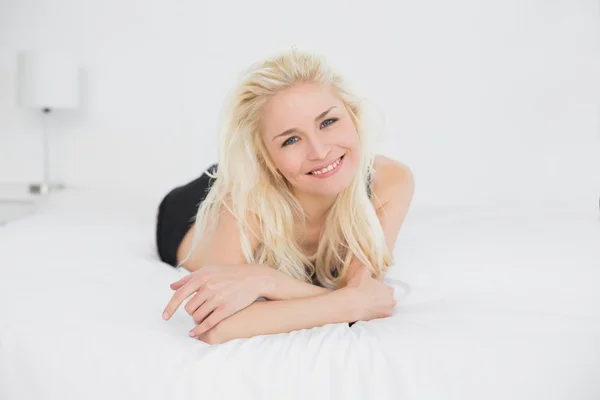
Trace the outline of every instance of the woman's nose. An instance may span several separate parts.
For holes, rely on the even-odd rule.
[[[310,139],[309,144],[310,148],[308,158],[309,156],[309,160],[325,160],[331,149],[321,141],[317,139]]]

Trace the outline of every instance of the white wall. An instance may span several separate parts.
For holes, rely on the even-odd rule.
[[[589,0],[476,0],[401,2],[392,0],[283,2],[274,0],[226,1],[8,0],[0,1],[0,182],[31,182],[42,177],[40,117],[15,107],[16,53],[21,50],[61,50],[79,58],[87,74],[83,108],[78,115],[56,114],[51,122],[51,168],[53,177],[75,186],[127,187],[154,193],[195,178],[203,168],[216,160],[216,121],[222,99],[239,71],[250,63],[291,45],[323,52],[387,116],[382,152],[410,165],[417,178],[416,204],[511,204],[544,202],[551,205],[596,208],[600,189],[600,31],[598,2]]]

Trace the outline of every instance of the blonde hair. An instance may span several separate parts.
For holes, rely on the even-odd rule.
[[[218,166],[215,176],[205,171],[216,181],[197,211],[192,248],[186,258],[177,268],[190,256],[201,237],[211,232],[217,226],[219,214],[226,208],[236,219],[241,238],[242,251],[248,264],[266,264],[296,279],[310,282],[314,272],[320,284],[329,288],[338,288],[346,285],[348,267],[354,255],[377,277],[381,276],[392,263],[391,249],[387,249],[384,233],[370,200],[367,186],[374,172],[373,167],[374,155],[370,141],[372,136],[364,125],[364,102],[353,93],[342,78],[317,54],[291,49],[251,66],[243,75],[227,103],[222,122]],[[299,243],[297,223],[304,225],[306,216],[285,178],[278,171],[270,159],[260,134],[259,117],[264,104],[277,93],[300,82],[317,83],[329,88],[344,104],[353,121],[359,136],[361,150],[359,160],[358,172],[348,187],[339,193],[333,206],[329,209],[316,253],[310,257],[304,254]],[[251,234],[260,243],[255,249],[251,245]]]

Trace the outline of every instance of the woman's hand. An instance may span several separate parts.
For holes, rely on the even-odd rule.
[[[262,296],[270,283],[268,275],[264,265],[256,265],[245,264],[241,265],[206,266],[189,274],[169,286],[176,291],[166,307],[162,318],[168,319],[189,296],[196,293],[185,305],[185,309],[198,325],[190,332],[190,336],[197,336],[209,330],[222,320],[252,304],[256,299]]]
[[[394,289],[390,286],[372,277],[370,271],[366,268],[357,268],[349,278],[347,285],[345,289],[351,292],[355,301],[357,314],[356,317],[357,320],[367,321],[372,319],[388,317],[392,315],[393,308],[397,305],[394,296]]]

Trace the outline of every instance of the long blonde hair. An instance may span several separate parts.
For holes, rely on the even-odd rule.
[[[383,274],[392,263],[391,249],[387,249],[384,233],[370,200],[367,186],[374,173],[373,167],[374,155],[369,134],[363,120],[364,114],[363,101],[352,92],[342,78],[317,54],[291,49],[251,66],[243,75],[227,103],[222,121],[217,173],[211,175],[215,180],[209,192],[197,211],[192,247],[188,255],[177,267],[187,260],[201,238],[216,228],[219,215],[225,207],[236,218],[240,234],[243,254],[249,264],[266,264],[296,279],[310,282],[314,272],[320,284],[329,288],[339,288],[346,284],[348,267],[354,255],[377,276]],[[277,93],[299,82],[317,83],[331,89],[345,105],[358,132],[361,148],[358,171],[348,187],[339,193],[334,204],[327,213],[324,227],[315,255],[309,256],[304,254],[299,243],[298,224],[305,224],[306,218],[303,209],[293,194],[289,184],[272,163],[260,135],[259,116],[264,104]],[[251,234],[260,244],[252,249]]]

